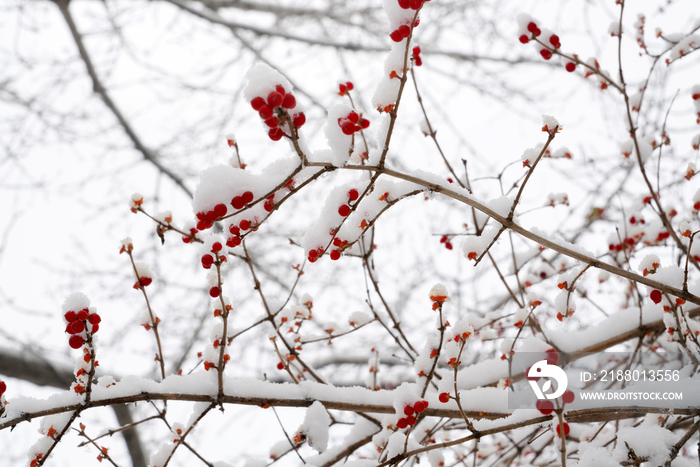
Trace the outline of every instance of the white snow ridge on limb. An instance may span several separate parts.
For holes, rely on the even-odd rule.
[[[317,452],[322,453],[328,447],[329,433],[329,428],[331,420],[329,415],[321,402],[316,401],[307,410],[304,421],[297,431],[298,434],[304,434],[310,447],[314,448]]]

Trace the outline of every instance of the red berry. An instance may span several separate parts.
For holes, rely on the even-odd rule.
[[[83,321],[77,320],[73,321],[70,325],[71,329],[71,334],[77,334],[83,332],[85,329],[85,324]]]
[[[249,204],[250,203],[254,200],[254,196],[252,192],[248,191],[247,191],[243,193],[242,198],[245,204]]]
[[[369,120],[365,119],[361,119],[360,124],[361,128],[364,129],[368,128],[370,124]],[[418,62],[415,63],[419,66]]]
[[[569,72],[574,72],[576,68],[576,64],[573,62],[568,62],[565,66],[566,71]]]
[[[693,100],[696,100],[700,99],[700,93],[695,93],[697,94],[693,94],[692,97]]]
[[[277,367],[279,370],[283,370],[284,368],[284,364],[281,362],[280,361],[277,365]]]
[[[285,88],[281,85],[276,85],[275,90],[283,96],[285,96],[286,92]]]
[[[570,429],[568,423],[563,423],[563,425],[564,436],[568,436]],[[563,426],[561,425],[557,425],[556,430],[558,436],[561,437],[560,427]]]
[[[344,84],[339,84],[339,95],[344,96],[347,92],[347,86]]]
[[[211,297],[215,298],[219,297],[220,293],[220,291],[219,287],[215,286],[213,287],[211,287],[209,293]]]
[[[152,279],[149,277],[141,277],[139,280],[140,285],[143,287],[145,287],[151,284],[152,283]]]
[[[538,29],[538,28],[536,24],[537,23],[531,22],[527,25],[527,30],[532,33],[535,33]]]
[[[423,1],[424,0],[410,0],[410,8],[414,10],[417,10],[421,8]]]
[[[205,221],[201,220],[196,224],[196,228],[201,231],[206,230],[208,227],[208,223]]]
[[[529,42],[529,37],[526,35],[524,34],[519,37],[519,41],[523,44],[525,44]]]
[[[416,417],[414,416],[408,416],[406,420],[408,425],[409,425],[413,426],[416,422]]]
[[[296,107],[296,101],[295,97],[291,94],[287,94],[284,98],[282,103],[282,107],[286,109],[292,109]]]
[[[448,402],[450,398],[448,393],[444,392],[445,393],[441,393],[438,398],[440,402],[445,403],[447,403]]]
[[[265,120],[273,116],[273,109],[268,105],[263,105],[259,110],[259,116],[264,120]]]
[[[306,121],[305,115],[304,113],[301,113],[294,115],[293,120],[293,122],[292,122],[295,127],[300,128]]]
[[[423,412],[427,408],[429,404],[428,401],[422,400],[424,401],[419,401],[414,404],[414,409],[419,413]]]
[[[561,47],[560,46],[560,42],[559,37],[555,34],[554,34],[550,36],[549,40],[550,44],[551,44],[557,48]]]
[[[411,32],[410,27],[406,25],[403,25],[399,27],[398,30],[402,37],[405,38],[409,37],[409,36]]]
[[[275,91],[272,91],[268,96],[267,100],[267,104],[271,107],[277,107],[281,105],[283,100],[283,96],[279,93]]]
[[[333,245],[338,247],[341,246],[342,242],[340,239],[341,238],[335,237],[333,241]]]
[[[357,190],[355,189],[351,189],[350,191],[349,189],[348,196],[350,201],[354,201],[358,199],[359,198],[359,194]]]
[[[95,313],[90,315],[88,320],[92,325],[96,325],[100,323],[101,321],[101,317],[97,314]]]
[[[83,309],[78,312],[76,318],[79,320],[85,320],[88,318],[88,314],[89,310],[87,309]]]
[[[449,242],[445,242],[445,246],[448,250],[452,250],[453,249],[453,245]]]
[[[415,412],[414,408],[412,406],[408,405],[404,407],[404,414],[409,417],[413,415]]]
[[[336,250],[338,249],[331,251],[330,256],[331,260],[333,260],[335,261],[339,259],[341,255],[341,254],[340,250]]]
[[[341,205],[338,210],[338,212],[341,216],[346,217],[350,214],[351,210],[350,206],[346,205]]]
[[[218,218],[223,217],[227,214],[227,209],[226,205],[222,204],[217,204],[214,209],[214,212]]]
[[[559,355],[555,349],[549,349],[545,352],[547,353],[546,359],[548,364],[549,364],[553,365],[557,363],[559,359]]]
[[[259,111],[261,107],[265,105],[265,100],[261,97],[255,97],[251,102],[252,108],[257,111]]]
[[[359,121],[359,115],[354,111],[352,111],[348,114],[347,119],[349,120],[353,123],[357,124]]]
[[[270,200],[266,200],[264,204],[264,208],[267,212],[271,212],[272,211],[274,207],[274,203],[271,201]]]
[[[264,121],[265,124],[269,127],[273,129],[278,127],[279,125],[279,120],[276,116],[272,116]]]
[[[355,125],[351,122],[348,120],[343,120],[341,124],[340,124],[342,131],[345,135],[352,135],[355,131]]]
[[[575,397],[574,393],[572,391],[568,390],[567,391],[566,390],[562,396],[562,399],[564,403],[570,403],[574,401]]]
[[[97,332],[98,332],[99,328],[99,325],[97,324],[93,324],[92,327],[92,332],[93,334]]]
[[[213,256],[209,254],[206,254],[202,256],[201,261],[202,264],[205,269],[209,269],[214,262],[214,260]]]
[[[66,327],[65,332],[69,334],[74,334],[73,330],[72,329],[72,322],[70,323],[68,323]]]
[[[242,231],[243,230],[247,230],[250,228],[251,224],[249,220],[245,220],[245,219],[241,221],[239,225]]]
[[[229,227],[229,232],[233,235],[239,235],[240,231],[240,229],[239,227],[232,224]]]
[[[650,293],[650,297],[652,301],[656,304],[660,303],[662,299],[662,293],[658,290],[654,290]]]
[[[69,338],[69,346],[74,349],[79,349],[84,343],[84,339],[80,336],[74,335]]]
[[[409,9],[410,7],[410,0],[399,0],[398,3],[401,8],[405,9]]]
[[[404,37],[397,29],[390,34],[390,38],[395,42],[401,42],[403,39]]]
[[[279,128],[271,128],[268,132],[268,137],[273,141],[279,141],[282,137],[286,136],[285,135],[284,131]]]
[[[549,400],[538,400],[536,403],[536,408],[544,415],[548,415],[552,413],[554,409],[553,403]]]
[[[233,236],[228,238],[226,243],[228,247],[233,248],[241,244],[241,238],[237,236]]]
[[[1,381],[0,382],[0,396],[2,396],[6,391],[7,387],[5,382]]]
[[[222,250],[222,246],[220,242],[215,242],[212,246],[212,250],[213,252],[217,253]]]
[[[231,203],[234,208],[234,209],[238,210],[244,207],[245,203],[242,198],[243,197],[237,196],[232,199]]]
[[[547,60],[551,59],[552,55],[552,53],[550,50],[546,49],[542,49],[540,52],[541,56],[546,60]]]
[[[398,420],[396,425],[399,429],[403,429],[407,427],[408,426],[408,422],[406,418],[402,418]]]
[[[75,312],[73,311],[67,311],[69,312],[65,313],[64,317],[69,323],[75,321],[77,318],[77,316]]]
[[[421,51],[420,47],[418,46],[417,46],[413,48],[412,51],[414,55],[419,55]]]

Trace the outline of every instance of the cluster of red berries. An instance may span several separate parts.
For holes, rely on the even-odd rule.
[[[350,91],[354,89],[354,87],[353,83],[348,81],[349,82],[343,83],[345,84],[341,83],[339,86],[339,90],[338,95],[342,96],[346,95],[348,91]]]
[[[368,128],[370,124],[369,120],[364,119],[361,114],[357,114],[355,111],[351,111],[345,118],[338,118],[338,124],[342,130],[345,135],[351,135],[358,131]]]
[[[429,1],[431,0],[398,0],[398,2],[399,6],[403,9],[407,9],[418,10],[422,7],[425,2]]]
[[[390,34],[390,38],[395,42],[400,42],[404,39],[410,36],[411,32],[410,26],[405,24],[400,26]],[[416,24],[417,27],[418,20],[417,19]]]
[[[296,100],[292,93],[287,93],[282,85],[277,85],[274,91],[270,92],[266,99],[260,96],[256,97],[251,101],[251,105],[254,110],[258,111],[259,115],[270,129],[268,135],[273,141],[277,141],[286,135],[282,128],[288,120],[289,116],[288,110],[293,110],[296,106]],[[291,116],[291,122],[294,127],[299,128],[305,123],[306,117],[302,111]]]
[[[206,212],[198,212],[196,215],[198,221],[196,225],[197,230],[202,231],[212,227],[215,221],[223,217],[227,214],[228,210],[227,206],[222,203],[217,205],[213,209]]]
[[[422,64],[422,60],[420,56],[420,54],[421,50],[419,46],[417,46],[413,48],[412,52],[413,62],[415,66],[421,66]]]
[[[448,236],[447,235],[443,235],[440,240],[440,243],[443,243],[446,249],[447,248],[449,250],[453,250],[453,246],[449,240]]]
[[[352,210],[351,206],[348,203],[354,202],[359,198],[359,191],[353,188],[349,190],[347,194],[348,200],[347,204],[342,204],[338,209],[338,213],[343,217],[349,216]],[[333,261],[338,260],[341,255],[341,250],[346,247],[348,243],[347,240],[342,240],[337,237],[333,239],[333,245],[338,248],[330,252],[330,256]],[[323,247],[319,247],[308,252],[308,261],[312,263],[316,262],[321,257],[325,251]],[[334,231],[330,233],[334,235]]]
[[[88,332],[92,334],[96,333],[99,329],[99,324],[101,321],[101,317],[96,313],[90,313],[89,309],[85,308],[77,312],[73,311],[69,311],[65,313],[64,317],[67,322],[66,332],[71,335],[69,342],[70,347],[74,349],[79,349],[84,344],[85,340],[84,333]],[[88,323],[90,326],[88,329]]]
[[[615,251],[619,252],[624,250],[633,249],[634,245],[636,244],[636,240],[632,237],[628,237],[623,240],[621,244],[609,244],[609,251]]]
[[[202,256],[201,261],[202,267],[205,269],[211,269],[212,265],[216,263],[219,264],[227,261],[226,255],[219,255],[219,253],[223,247],[220,242],[214,242],[211,251],[213,255],[208,253]],[[219,287],[212,287],[210,291],[210,295],[215,298],[219,296],[220,292]]]
[[[412,405],[406,405],[404,408],[404,413],[407,417],[400,418],[397,422],[396,426],[400,429],[406,428],[408,426],[412,426],[416,423],[416,419],[415,414],[423,412],[429,405],[428,401],[423,400],[419,400]]]
[[[541,34],[541,30],[540,30],[535,22],[529,22],[527,26],[527,31],[531,33],[533,37],[539,37]],[[527,44],[530,40],[530,36],[529,38],[526,34],[522,34],[519,38],[519,41],[523,44]]]
[[[345,240],[341,240],[340,238],[336,237],[333,241],[333,245],[339,248],[331,251],[330,256],[331,260],[335,261],[339,259],[341,255],[342,249],[346,248],[349,241]]]
[[[183,236],[182,238],[183,242],[187,244],[191,242],[192,240],[192,238],[187,236]],[[193,238],[195,236],[198,231],[198,229],[196,228],[190,228],[190,234]]]

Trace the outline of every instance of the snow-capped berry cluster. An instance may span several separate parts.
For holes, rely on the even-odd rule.
[[[339,96],[343,96],[347,95],[348,91],[354,90],[354,86],[352,82],[348,81],[349,82],[341,83],[339,85],[339,90],[338,94]]]
[[[347,191],[347,201],[339,206],[337,212],[343,219],[351,215],[353,203],[359,199],[359,191],[353,188]],[[333,240],[333,246],[338,247],[330,252],[330,256],[332,260],[338,260],[340,257],[342,252],[348,245],[348,241],[340,238],[336,236]],[[324,246],[320,246],[310,250],[308,254],[308,258],[309,262],[315,262],[322,256],[325,251]],[[335,233],[330,234],[334,235]]]
[[[281,84],[277,84],[274,91],[272,91],[265,96],[257,96],[251,100],[251,104],[252,108],[257,111],[260,117],[270,129],[267,135],[274,141],[278,141],[284,136],[290,137],[291,135],[285,133],[284,129],[288,128],[289,118],[294,128],[300,128],[305,123],[306,119],[303,112],[297,113],[292,116],[288,112],[295,108],[297,104],[296,99],[292,93],[287,91]]]
[[[95,334],[99,329],[99,324],[102,318],[96,313],[91,313],[87,307],[78,311],[69,310],[63,315],[66,323],[66,328],[65,332],[70,335],[69,342],[70,347],[74,349],[79,349],[85,343],[88,334]]]
[[[89,299],[83,293],[75,293],[68,297],[63,304],[64,319],[66,324],[65,332],[70,335],[69,342],[70,347],[74,349],[78,349],[98,331],[101,318],[97,313],[91,311],[89,307],[90,303]]]
[[[445,286],[441,284],[437,284],[433,286],[429,293],[430,300],[433,302],[432,309],[435,310],[442,307],[445,302],[450,300],[447,290]]]
[[[403,412],[406,417],[399,418],[396,424],[399,429],[403,429],[409,426],[415,425],[416,421],[416,414],[423,412],[429,405],[428,401],[422,400],[418,400],[412,404],[408,404],[404,407]]]
[[[133,288],[138,290],[151,284],[152,282],[152,273],[149,266],[147,264],[140,262],[136,262],[134,265],[136,278],[136,282],[134,283]]]
[[[370,124],[370,122],[362,117],[362,113],[361,115],[354,111],[351,111],[346,117],[338,119],[338,124],[342,130],[345,135],[351,135],[358,131],[368,128]]]
[[[131,198],[129,202],[129,204],[130,208],[133,213],[137,213],[138,210],[143,203],[143,197],[144,196],[139,193],[134,193]]]

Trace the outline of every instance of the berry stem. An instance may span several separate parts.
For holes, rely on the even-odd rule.
[[[154,315],[145,287],[139,287],[144,297],[148,310],[151,323],[150,323],[154,333],[156,341],[158,354],[157,354],[160,367],[161,381],[165,379],[165,370],[164,361],[161,342],[158,329],[159,321]],[[131,262],[133,270],[138,282],[140,282],[140,277],[137,270],[133,256],[132,250],[126,250]]]

